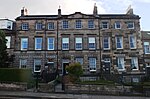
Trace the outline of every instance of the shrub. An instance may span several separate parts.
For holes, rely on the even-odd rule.
[[[74,63],[70,64],[70,65],[66,67],[66,69],[70,77],[71,79],[72,77],[71,81],[74,82],[79,81],[79,77],[83,74],[82,65],[81,67],[80,63]]]
[[[33,81],[32,76],[32,70],[30,69],[22,69],[8,68],[0,68],[0,81],[3,82],[31,82],[32,79]]]

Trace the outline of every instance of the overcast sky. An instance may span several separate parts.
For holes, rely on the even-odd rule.
[[[71,14],[75,12],[81,12],[85,14],[92,14],[93,12],[93,7],[95,2],[98,8],[98,13],[101,14],[125,14],[127,9],[129,5],[132,5],[133,11],[134,9],[134,14],[136,14],[140,16],[141,18],[141,29],[144,30],[149,30],[150,32],[150,0],[0,0],[0,18],[6,18],[10,19],[15,20],[16,17],[20,16],[20,10],[24,7],[28,9],[28,14],[32,15],[36,14],[41,15],[47,14],[45,15],[57,14],[57,10],[59,7],[60,5],[62,12],[62,14]]]

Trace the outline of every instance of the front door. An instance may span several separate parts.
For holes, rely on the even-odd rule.
[[[67,70],[66,72],[66,67],[69,66],[69,63],[63,63],[63,71],[62,71],[64,76],[65,74],[66,76]]]

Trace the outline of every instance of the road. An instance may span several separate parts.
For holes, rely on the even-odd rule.
[[[96,95],[80,94],[65,94],[59,93],[61,94],[56,93],[58,94],[54,93],[46,93],[34,92],[18,91],[0,91],[0,99],[150,99],[150,97],[144,97],[128,96],[110,96]]]

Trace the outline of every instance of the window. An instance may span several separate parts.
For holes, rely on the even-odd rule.
[[[79,64],[83,65],[83,58],[76,58],[76,60],[75,58],[76,62],[81,63]]]
[[[122,37],[116,37],[116,48],[119,49],[123,49],[123,41]]]
[[[108,29],[108,24],[109,26],[108,22],[102,22],[102,29]]]
[[[49,22],[48,25],[48,30],[54,30],[54,22]]]
[[[127,28],[130,29],[134,29],[134,22],[127,22]]]
[[[117,64],[119,70],[124,70],[125,69],[124,64],[124,58],[122,57],[118,57]]]
[[[39,59],[34,59],[34,72],[41,72],[41,60]]]
[[[110,63],[110,58],[104,58],[104,62],[106,63]]]
[[[75,38],[75,39],[76,45],[75,43],[76,50],[82,50],[82,38]]]
[[[10,48],[11,42],[11,37],[10,36],[6,36],[7,42],[6,44],[7,48]]]
[[[50,37],[49,39],[48,37],[48,50],[54,50],[54,38]]]
[[[36,38],[35,39],[35,50],[41,50],[42,48],[42,38],[38,37]]]
[[[150,54],[150,47],[149,42],[144,42],[144,53],[146,54]]]
[[[136,38],[132,35],[131,34],[130,39],[129,44],[130,42],[130,47],[131,49],[135,49],[136,47]]]
[[[109,50],[110,48],[110,38],[108,37],[104,37],[103,40],[103,46],[104,50]]]
[[[62,25],[63,23],[62,28],[64,29],[68,29],[69,27],[69,25],[67,20],[63,20]]]
[[[21,38],[21,50],[27,50],[28,46],[28,38]]]
[[[116,23],[115,21],[115,29],[121,29],[121,24],[118,20]]]
[[[26,68],[27,66],[27,59],[20,59],[20,67],[18,68]]]
[[[45,69],[46,69],[52,73],[55,73],[55,69],[56,69],[54,66],[54,62],[49,62],[48,62],[46,67],[45,65]]]
[[[136,57],[132,57],[131,60],[131,66],[132,70],[138,70],[138,58]]]
[[[62,38],[62,50],[69,50],[69,38]]]
[[[89,58],[89,67],[90,71],[96,71],[96,58]]]
[[[82,21],[80,20],[76,20],[76,29],[81,29],[82,27]]]
[[[88,23],[88,27],[89,29],[93,29],[94,27],[94,20],[89,20]]]
[[[12,22],[8,21],[7,24],[7,29],[12,30]]]
[[[36,23],[36,30],[42,30],[42,25],[43,27],[42,23]]]
[[[29,27],[28,23],[22,23],[22,30],[28,30],[29,28]]]
[[[95,38],[93,37],[89,37],[89,49],[95,49]]]

